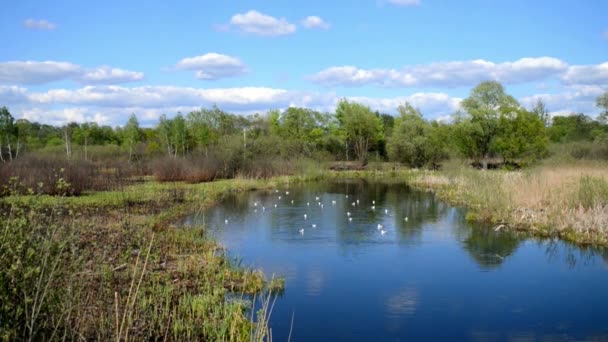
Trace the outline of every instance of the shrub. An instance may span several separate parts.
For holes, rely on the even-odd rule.
[[[0,180],[0,191],[2,195],[7,195],[10,190],[15,194],[33,193],[64,196],[72,196],[79,195],[86,190],[96,190],[103,187],[97,176],[98,174],[94,165],[90,162],[78,161],[73,161],[69,162],[50,158],[42,158],[31,156],[27,156],[11,162],[3,164],[0,168],[2,177]]]

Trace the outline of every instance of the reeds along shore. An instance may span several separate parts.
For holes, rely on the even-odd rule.
[[[216,202],[224,193],[276,185],[276,181],[232,180],[195,185],[145,182],[114,191],[88,193],[78,197],[52,196],[40,194],[9,196],[0,203],[0,340],[177,340],[259,340],[268,339],[271,302],[284,286],[282,279],[266,279],[261,271],[244,268],[226,256],[223,249],[208,237],[202,227],[181,229],[170,224],[183,213]]]
[[[412,184],[423,187],[434,189],[441,198],[469,207],[471,210],[468,216],[471,220],[494,222],[496,225],[514,229],[528,230],[544,235],[556,236],[579,243],[600,244],[608,244],[608,169],[606,163],[594,162],[579,163],[575,164],[561,165],[542,165],[522,171],[499,171],[485,172],[462,167],[446,168],[445,172],[421,172],[412,179]]]

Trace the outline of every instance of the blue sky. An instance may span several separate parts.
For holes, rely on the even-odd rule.
[[[0,105],[7,105],[14,116],[56,124],[72,121],[96,121],[103,124],[123,124],[128,114],[135,112],[144,123],[152,124],[162,112],[170,115],[216,104],[226,110],[246,114],[297,105],[330,112],[339,99],[344,97],[366,103],[375,110],[394,113],[398,104],[408,101],[418,107],[430,119],[446,118],[458,109],[459,102],[478,82],[489,79],[501,81],[509,92],[527,106],[541,97],[555,115],[564,115],[574,111],[595,115],[594,99],[608,88],[608,1],[597,0],[509,1],[372,0],[342,1],[132,1],[22,1],[5,4],[0,15],[0,38],[4,43],[0,53]]]

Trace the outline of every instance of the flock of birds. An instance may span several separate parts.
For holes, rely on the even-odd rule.
[[[264,212],[267,210],[265,206],[262,206],[257,200],[253,204],[254,208],[254,212],[258,213],[258,209],[261,205],[261,210]],[[383,237],[387,232],[382,224],[378,224],[376,228]],[[317,206],[323,209],[324,205],[322,202],[321,197],[315,195],[315,201],[317,202]],[[349,222],[353,221],[352,215],[350,211],[346,211],[346,215]],[[351,203],[351,206],[354,207],[360,206],[360,200],[356,199],[355,201]],[[376,201],[373,199],[370,208],[372,211],[376,211]],[[279,201],[283,198],[282,194],[279,190],[275,190],[275,192]],[[298,229],[300,235],[304,235],[306,229],[302,228]],[[303,214],[304,221],[308,221],[308,213]],[[336,200],[332,200],[330,205],[334,206],[337,204]],[[388,209],[384,209],[384,213],[388,216],[389,210]],[[291,193],[288,190],[283,193],[287,196]],[[315,229],[318,226],[314,223],[310,226]],[[273,203],[274,208],[278,208],[278,203]],[[408,217],[404,216],[404,221],[408,222]],[[310,207],[311,203],[307,201],[306,206]],[[290,202],[293,206],[294,203],[293,198]],[[225,224],[228,224],[228,219],[225,219]],[[348,199],[350,195],[345,195],[345,198]]]

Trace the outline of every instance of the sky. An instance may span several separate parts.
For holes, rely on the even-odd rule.
[[[394,114],[398,105],[407,101],[419,109],[427,119],[445,120],[458,110],[460,101],[482,80],[497,80],[523,105],[530,108],[540,97],[553,115],[567,115],[576,111],[596,116],[595,98],[608,90],[608,1],[602,0],[347,0],[312,0],[138,1],[19,0],[5,3],[0,14],[0,106],[7,106],[14,117],[58,125],[73,121],[92,121],[107,125],[123,125],[131,113],[135,113],[143,125],[154,125],[161,114],[171,116],[215,105],[227,111],[245,115],[298,105],[332,113],[338,100],[345,98],[369,105],[372,110]]]

